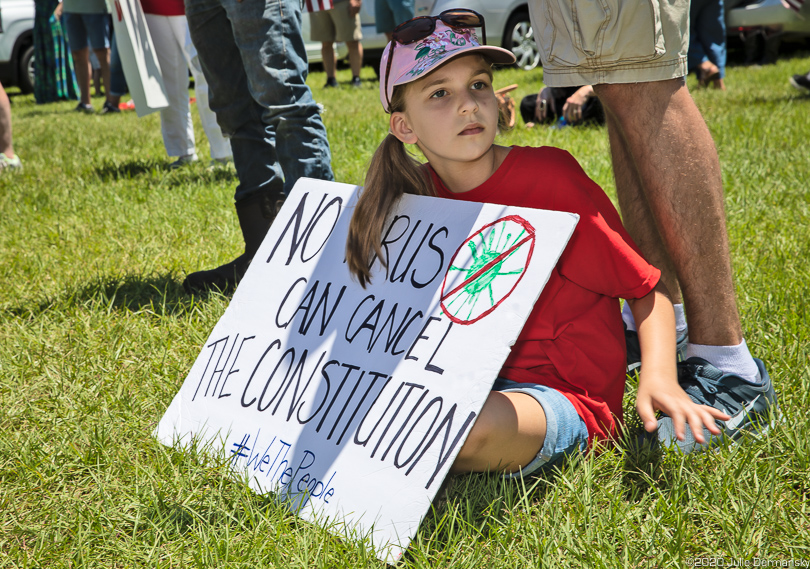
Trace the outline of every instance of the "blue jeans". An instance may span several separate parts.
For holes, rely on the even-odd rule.
[[[720,69],[720,78],[725,77],[726,55],[727,57],[726,42],[725,11],[722,0],[692,0],[690,7],[690,40],[688,52],[688,67],[690,71],[697,71],[698,66],[708,59]]]
[[[186,13],[193,42],[197,50],[201,66],[210,89],[210,105],[225,136],[230,138],[239,181],[234,200],[240,201],[259,193],[279,194],[288,191],[301,176],[333,181],[330,151],[325,129],[318,108],[306,83],[308,66],[301,28],[301,0],[186,0]]]

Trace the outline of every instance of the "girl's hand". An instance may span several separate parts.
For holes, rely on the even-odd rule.
[[[707,442],[703,435],[704,427],[717,436],[721,432],[714,420],[729,420],[729,416],[711,407],[695,404],[677,382],[675,325],[674,311],[665,285],[659,281],[654,291],[639,299],[628,301],[638,328],[642,365],[639,381],[636,407],[646,431],[653,432],[657,426],[655,411],[660,410],[672,419],[677,440],[684,441],[687,423],[697,442],[702,444]]]
[[[702,444],[707,442],[702,434],[705,426],[712,434],[719,435],[721,431],[714,420],[729,420],[729,416],[714,408],[694,403],[676,381],[666,380],[653,369],[642,367],[638,391],[636,408],[643,422],[646,431],[653,432],[657,426],[655,411],[659,410],[671,417],[675,430],[677,439],[682,442],[685,437],[685,425],[688,424],[697,442]]]
[[[53,14],[56,19],[60,19],[62,15],[63,9],[63,5],[60,1],[55,9]]]

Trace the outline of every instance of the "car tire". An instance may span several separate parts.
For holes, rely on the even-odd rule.
[[[34,45],[30,45],[22,49],[22,54],[19,65],[19,78],[18,85],[22,93],[27,94],[32,93],[34,89],[34,78],[33,74],[34,64]]]
[[[537,67],[540,63],[540,54],[534,39],[530,17],[528,12],[524,11],[520,11],[512,15],[509,20],[505,29],[502,45],[516,56],[516,66],[524,70],[531,70]]]

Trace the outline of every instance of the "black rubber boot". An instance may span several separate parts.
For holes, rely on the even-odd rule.
[[[268,194],[262,193],[234,203],[245,243],[245,252],[234,260],[214,269],[195,272],[188,275],[182,284],[187,294],[200,293],[212,290],[218,290],[222,292],[229,292],[233,290],[242,278],[280,208],[284,200],[283,194],[280,198],[274,198]]]

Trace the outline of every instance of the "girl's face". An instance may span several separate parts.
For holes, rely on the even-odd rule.
[[[406,85],[404,96],[404,111],[392,113],[390,121],[391,130],[402,142],[418,145],[434,168],[452,167],[479,160],[490,152],[497,132],[498,116],[497,101],[493,91],[490,67],[481,56],[472,54],[452,60],[424,77]]]

